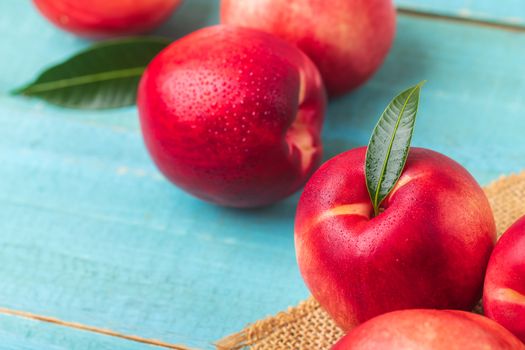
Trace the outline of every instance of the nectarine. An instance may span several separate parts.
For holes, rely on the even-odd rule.
[[[182,0],[32,0],[42,14],[58,27],[81,36],[92,37],[107,37],[134,34],[150,31],[167,19]]]
[[[509,228],[502,236],[498,242],[490,258],[487,269],[484,288],[483,303],[485,314],[499,323],[515,334],[520,339],[525,343],[525,215]]]
[[[417,309],[391,312],[374,318],[359,326],[344,337],[331,350],[453,350],[524,350],[525,346],[507,330],[495,322],[483,316],[462,311],[452,310],[433,310]]]
[[[266,33],[251,29],[229,26],[216,26],[199,30],[173,43],[153,60],[144,74],[139,88],[138,103],[143,134],[147,147],[160,170],[174,183],[197,197],[222,205],[237,207],[253,207],[272,203],[296,191],[319,165],[322,151],[320,136],[326,101],[321,78],[314,64],[301,51],[284,41]]]
[[[297,45],[301,49],[312,59],[319,69],[330,94],[335,95],[344,93],[357,87],[370,78],[383,62],[392,44],[394,38],[396,21],[395,11],[392,0],[333,0],[329,1],[317,0],[221,0],[221,23],[239,25],[264,30]]]
[[[427,149],[411,148],[404,171],[393,190],[382,203],[380,213],[374,217],[372,205],[365,181],[365,147],[343,153],[326,162],[309,180],[300,199],[295,220],[295,242],[297,258],[302,276],[313,295],[343,329],[347,330],[377,315],[398,309],[417,308],[460,309],[470,310],[478,301],[481,295],[485,269],[496,238],[494,218],[486,196],[473,177],[460,165],[448,157]]]

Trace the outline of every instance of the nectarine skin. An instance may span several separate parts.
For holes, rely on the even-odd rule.
[[[254,207],[270,204],[289,195],[302,186],[320,163],[322,151],[320,136],[326,101],[322,80],[315,66],[301,51],[284,41],[266,33],[251,29],[229,26],[214,26],[197,31],[175,42],[156,57],[147,68],[140,85],[138,99],[141,125],[146,145],[159,168],[172,182],[198,197],[221,205],[237,207]]]
[[[484,288],[483,303],[485,314],[499,323],[515,334],[520,339],[525,343],[525,215],[509,228],[502,236],[498,242],[490,258],[487,269]]]
[[[142,33],[150,31],[167,19],[179,4],[181,0],[33,0],[40,12],[54,24],[60,28],[80,36],[95,38],[101,38]]]
[[[438,310],[416,309],[391,312],[372,319],[359,326],[344,337],[334,346],[331,350],[378,350],[383,349],[396,350],[524,350],[525,346],[507,330],[495,322],[483,316],[462,311],[452,310]]]
[[[472,176],[460,165],[448,157],[427,149],[411,148],[404,170],[395,188],[382,204],[382,212],[375,217],[365,182],[364,165],[366,148],[358,148],[339,155],[326,162],[309,180],[299,202],[295,223],[295,243],[298,263],[303,277],[313,295],[343,329],[347,330],[377,315],[395,310],[413,308],[460,309],[470,310],[480,298],[485,269],[496,238],[494,218],[486,196]]]
[[[264,30],[295,44],[306,53],[319,68],[329,94],[338,95],[356,88],[368,80],[380,66],[388,53],[394,39],[396,22],[395,9],[391,0],[221,0],[221,23],[239,25]]]

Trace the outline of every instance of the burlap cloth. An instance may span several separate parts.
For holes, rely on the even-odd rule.
[[[258,350],[328,350],[344,334],[322,309],[314,299],[311,297],[296,306],[271,317],[257,321],[240,332],[220,340],[216,343],[217,349],[224,350],[251,349]],[[498,235],[502,234],[514,221],[525,213],[525,172],[518,175],[512,175],[501,178],[484,188],[494,212]]]

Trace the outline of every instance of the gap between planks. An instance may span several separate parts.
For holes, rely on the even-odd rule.
[[[508,31],[525,33],[525,25],[521,24],[505,23],[503,22],[480,19],[456,16],[454,15],[441,14],[429,12],[422,10],[415,10],[402,6],[397,7],[397,14],[410,17],[414,17],[446,21],[467,24]]]
[[[139,337],[139,336],[123,334],[107,329],[81,324],[82,323],[64,321],[57,318],[35,314],[28,312],[0,307],[0,314],[8,315],[22,318],[44,322],[78,330],[90,332],[127,340],[168,349],[179,350],[197,350],[180,345],[168,343],[158,340]]]

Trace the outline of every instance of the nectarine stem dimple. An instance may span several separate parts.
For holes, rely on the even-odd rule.
[[[308,126],[296,120],[292,125],[287,131],[286,136],[286,140],[291,148],[294,146],[299,150],[301,159],[301,171],[306,172],[310,168],[314,154],[319,150],[314,145],[315,141],[313,136],[309,130]]]
[[[307,230],[309,230],[325,220],[338,216],[347,216],[351,215],[360,216],[366,219],[370,219],[372,212],[372,207],[371,203],[355,203],[351,204],[340,205],[335,207],[331,209],[325,210],[312,220],[305,226]]]
[[[413,181],[418,179],[427,177],[429,174],[423,172],[415,175],[403,174],[398,181],[390,193],[385,199],[383,202],[383,204],[386,200],[388,202],[399,190],[407,185]]]
[[[525,305],[525,295],[513,289],[509,288],[499,288],[492,293],[493,298],[500,301],[504,302],[508,302],[520,304]]]
[[[398,181],[388,196],[382,201],[383,207],[381,204],[378,208],[378,212],[376,215],[375,210],[371,218],[374,218],[382,214],[386,209],[387,208],[383,205],[386,203],[402,188],[404,187],[413,181],[419,179],[419,178],[423,178],[428,175],[425,173],[420,173],[416,175],[413,175],[403,174]]]
[[[371,204],[367,203],[355,203],[351,204],[341,205],[325,211],[318,216],[317,222],[320,222],[328,218],[336,216],[349,215],[356,215],[361,216],[366,218],[370,218]]]

